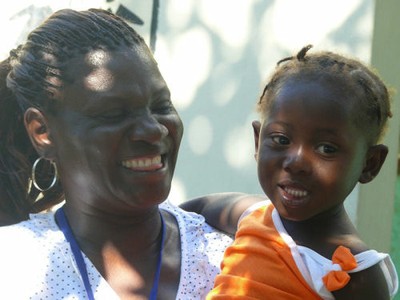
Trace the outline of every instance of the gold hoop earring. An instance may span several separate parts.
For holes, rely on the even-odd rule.
[[[44,192],[45,192],[52,188],[56,183],[58,174],[57,167],[54,161],[50,161],[51,164],[54,169],[54,176],[52,181],[50,185],[46,188],[44,188],[40,187],[36,181],[36,169],[39,162],[43,159],[44,159],[43,157],[39,157],[34,163],[32,167],[32,176],[31,174],[33,184],[39,191]]]

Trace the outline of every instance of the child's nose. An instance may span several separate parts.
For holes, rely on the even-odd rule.
[[[298,147],[294,147],[288,151],[287,150],[286,156],[284,160],[283,165],[284,170],[285,170],[290,173],[302,173],[307,174],[311,172],[311,167],[312,165],[310,159],[310,155],[303,145]]]

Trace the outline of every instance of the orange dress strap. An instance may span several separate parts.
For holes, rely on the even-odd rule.
[[[255,210],[241,221],[233,244],[226,249],[221,267],[221,272],[215,279],[214,289],[207,295],[207,300],[220,299],[282,299],[287,300],[322,299],[306,282],[296,265],[291,253],[290,249],[283,240],[274,225],[272,218],[273,204]]]

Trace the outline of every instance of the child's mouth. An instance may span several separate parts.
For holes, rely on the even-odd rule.
[[[297,207],[305,205],[309,200],[309,196],[308,198],[309,192],[306,190],[298,187],[286,186],[280,186],[281,189],[282,201],[285,206],[292,207]]]

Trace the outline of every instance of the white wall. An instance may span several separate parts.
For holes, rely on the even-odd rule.
[[[306,44],[312,43],[315,49],[328,49],[359,57],[366,62],[370,62],[374,16],[374,0],[304,0],[300,1],[288,0],[160,0],[158,27],[155,55],[161,70],[171,89],[174,102],[185,124],[185,131],[170,199],[176,203],[206,193],[225,191],[241,191],[251,193],[261,193],[256,174],[256,166],[253,156],[253,143],[251,121],[257,117],[254,111],[255,105],[267,77],[279,59],[293,54]],[[135,27],[148,40],[151,15],[151,1],[135,0],[114,1],[82,0],[78,1],[52,0],[30,1],[8,1],[7,8],[0,11],[0,24],[3,29],[0,55],[4,57],[49,13],[58,9],[68,7],[79,9],[98,7],[114,9],[121,3],[139,14],[145,21],[145,26]],[[358,186],[345,203],[353,221],[357,224],[358,201],[360,190]],[[398,147],[398,135],[389,133],[389,144]],[[392,180],[385,185],[380,179],[379,189],[394,189]],[[385,166],[387,176],[394,173],[395,165]],[[392,153],[397,153],[398,149],[391,149]]]
[[[267,76],[273,69],[278,60],[295,53],[307,44],[312,43],[315,49],[327,49],[357,56],[366,62],[370,60],[374,4],[372,0],[345,0],[333,1],[307,0],[301,1],[281,0],[277,1],[243,0],[234,1],[226,0],[163,0],[161,4],[158,36],[155,54],[161,69],[172,91],[173,99],[183,119],[186,129],[174,182],[174,188],[171,198],[176,202],[205,193],[223,191],[242,191],[252,193],[261,193],[256,176],[251,123],[257,116],[254,112],[255,105]],[[346,203],[355,222],[356,216],[358,188]]]

